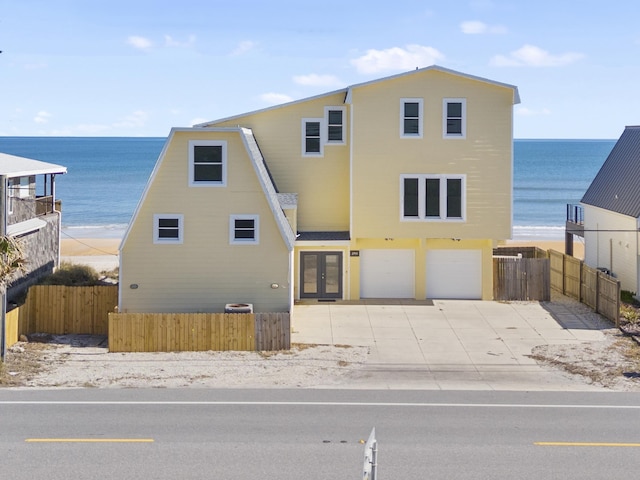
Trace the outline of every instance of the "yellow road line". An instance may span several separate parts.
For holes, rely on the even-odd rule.
[[[539,446],[561,446],[584,447],[640,447],[640,443],[617,443],[595,442],[534,442],[534,445]]]
[[[155,439],[132,439],[120,438],[122,439],[114,438],[44,438],[32,438],[30,439],[25,439],[25,442],[30,443],[153,443]]]

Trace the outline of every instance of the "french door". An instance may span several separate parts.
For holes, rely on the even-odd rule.
[[[300,298],[342,298],[342,252],[301,252],[300,259],[301,261]]]

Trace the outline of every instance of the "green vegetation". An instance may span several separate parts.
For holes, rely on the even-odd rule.
[[[639,301],[635,299],[635,292],[625,291],[627,290],[622,290],[620,296],[621,302],[632,305],[639,306],[640,306],[640,302],[637,302]]]
[[[100,276],[94,268],[86,265],[79,265],[66,262],[62,262],[58,269],[52,274],[46,277],[39,283],[45,285],[85,286],[101,285]]]

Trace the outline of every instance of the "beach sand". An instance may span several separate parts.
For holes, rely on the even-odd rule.
[[[82,264],[91,266],[100,272],[107,270],[112,270],[119,266],[118,254],[118,250],[121,240],[120,238],[82,238],[78,239],[70,238],[63,238],[61,242],[61,260],[76,264]],[[552,249],[560,252],[564,252],[564,241],[558,240],[510,240],[506,242],[506,246],[536,246],[544,250]],[[584,260],[584,244],[579,241],[574,241],[574,257]]]
[[[79,239],[69,238],[63,238],[61,241],[61,262],[65,262],[83,265],[89,265],[99,272],[110,271],[118,267],[119,263],[118,250],[121,240],[120,238],[83,238]]]

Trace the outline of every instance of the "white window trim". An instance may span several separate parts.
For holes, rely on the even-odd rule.
[[[7,198],[8,206],[7,205],[8,210],[8,214],[12,214],[14,209],[14,198],[16,198],[15,192],[14,189],[14,179],[12,178],[8,178],[10,179],[7,179],[6,187],[8,192]]]
[[[400,138],[410,138],[419,139],[423,138],[423,134],[424,130],[423,126],[424,120],[424,103],[423,98],[402,98],[400,99],[399,126]],[[419,131],[418,134],[406,134],[404,131],[404,122],[405,118],[404,113],[405,108],[404,107],[406,103],[419,103],[418,122],[419,126],[418,127]]]
[[[303,157],[324,157],[324,146],[326,142],[326,124],[324,118],[303,118],[301,125],[301,151]],[[313,152],[309,153],[306,152],[306,123],[311,123],[309,122],[320,123],[320,135],[319,139],[320,145],[320,152],[318,153]]]
[[[466,98],[443,98],[443,108],[442,112],[443,118],[443,139],[466,139],[466,125],[467,121],[466,106]],[[447,134],[447,107],[448,103],[461,103],[462,111],[461,134]]]
[[[153,219],[153,244],[182,244],[184,237],[184,214],[154,214]],[[178,239],[170,238],[160,238],[159,233],[159,219],[178,219]]]
[[[226,187],[227,183],[227,141],[207,140],[189,140],[189,166],[188,185],[191,187]],[[194,181],[194,157],[195,159],[194,151],[196,146],[222,146],[222,179],[220,182],[204,181]]]
[[[229,240],[230,244],[235,245],[255,245],[259,244],[259,215],[230,215],[229,226]],[[235,220],[254,220],[254,239],[235,239]]]
[[[400,178],[400,220],[406,222],[447,222],[458,223],[466,221],[466,175],[436,174],[402,174]],[[461,179],[461,217],[454,217],[450,218],[446,217],[447,201],[446,179]],[[440,217],[426,217],[426,211],[425,200],[426,190],[425,179],[439,179],[441,184],[440,193]],[[418,217],[404,217],[404,179],[418,179]]]
[[[342,106],[327,106],[324,108],[325,112],[325,118],[326,140],[327,145],[346,145],[346,107]],[[342,111],[342,141],[329,140],[328,130],[330,125],[329,122],[329,111]]]

